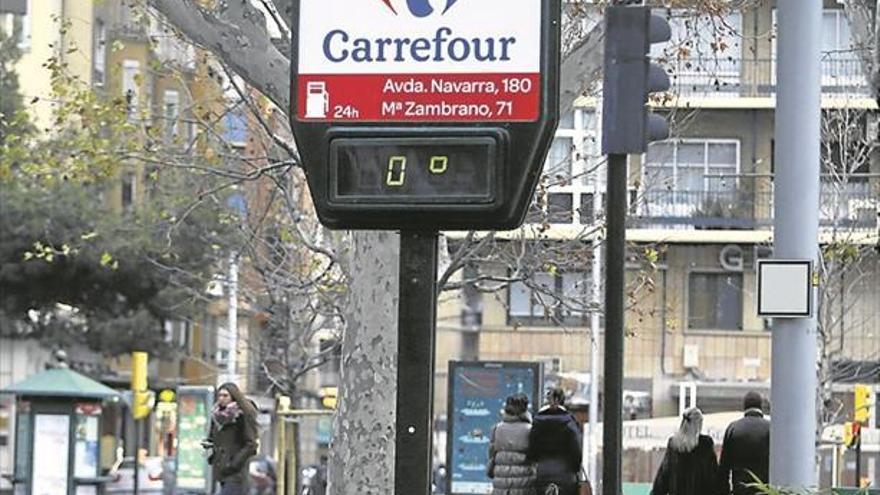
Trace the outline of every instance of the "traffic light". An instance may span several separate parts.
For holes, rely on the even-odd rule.
[[[633,154],[645,152],[648,142],[668,138],[670,128],[663,116],[651,114],[646,106],[650,93],[666,91],[670,86],[669,78],[663,68],[649,61],[651,43],[667,42],[671,37],[671,28],[664,18],[652,14],[649,7],[616,5],[606,8],[605,23],[602,150],[606,154]]]
[[[131,379],[132,401],[131,407],[133,419],[142,419],[148,417],[152,409],[155,400],[153,394],[148,390],[147,379],[147,374],[148,354],[145,352],[132,352],[131,359]]]
[[[847,422],[844,424],[844,428],[843,437],[844,445],[849,448],[853,448],[857,446],[860,441],[861,429],[861,424],[857,422]]]
[[[338,387],[324,387],[320,389],[321,401],[324,408],[330,409],[336,409],[337,405],[338,397]]]
[[[854,421],[860,423],[865,424],[870,420],[871,397],[871,389],[868,385],[856,384],[854,388]]]

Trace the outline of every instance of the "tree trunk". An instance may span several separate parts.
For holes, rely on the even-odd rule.
[[[345,332],[342,345],[343,363],[341,373],[340,400],[335,422],[329,469],[329,493],[333,495],[387,495],[393,492],[394,475],[397,327],[399,235],[393,232],[382,231],[378,232],[353,232],[348,271],[350,275],[350,295]]]

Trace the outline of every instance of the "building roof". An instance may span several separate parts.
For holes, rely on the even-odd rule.
[[[31,376],[0,391],[0,393],[13,394],[20,396],[41,397],[60,397],[104,399],[120,395],[117,391],[98,382],[67,368],[56,368],[44,371]]]

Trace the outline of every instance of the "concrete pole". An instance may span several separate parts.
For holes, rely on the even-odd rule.
[[[240,386],[244,385],[238,383],[237,368],[238,330],[237,314],[238,298],[238,264],[237,253],[232,253],[229,258],[229,262],[227,278],[227,315],[226,336],[218,335],[218,344],[226,342],[228,346],[228,353],[224,362],[218,362],[222,369],[225,364],[225,371],[218,373],[217,382],[218,386],[228,382],[234,382]],[[218,354],[222,354],[218,349]]]
[[[778,0],[778,17],[777,103],[775,120],[776,158],[774,213],[774,257],[781,259],[808,259],[817,262],[821,99],[820,75],[822,0]],[[775,485],[790,487],[816,487],[816,419],[817,355],[816,317],[792,319],[775,318],[772,331],[770,482]]]
[[[590,370],[589,423],[588,434],[588,473],[590,480],[593,484],[594,492],[598,493],[599,482],[598,463],[598,446],[596,441],[598,429],[599,417],[598,413],[599,409],[599,375],[600,315],[598,310],[594,309],[591,313],[591,326],[590,345],[591,349]],[[602,245],[597,232],[592,242],[593,251],[592,256],[592,304],[597,309],[602,303],[601,289],[602,285],[602,274],[601,267],[603,260]],[[601,195],[598,185],[598,177],[594,177],[593,208],[594,216],[598,216],[602,203]]]
[[[599,395],[600,323],[600,316],[598,309],[602,304],[602,265],[603,261],[602,240],[596,231],[592,241],[592,248],[591,301],[595,309],[591,314],[591,323],[590,346],[591,353],[590,366],[590,382],[588,444],[587,472],[593,487],[594,493],[599,493],[600,487],[600,476],[598,470],[598,444],[597,439],[599,423]],[[598,167],[593,173],[592,205],[594,226],[598,224],[603,205],[602,190],[600,186],[600,176],[605,171]],[[601,143],[602,118],[601,105],[597,105],[595,115],[595,143]]]

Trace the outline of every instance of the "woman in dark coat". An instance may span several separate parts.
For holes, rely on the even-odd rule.
[[[234,383],[226,383],[217,388],[216,403],[211,416],[211,425],[207,445],[214,450],[209,457],[214,482],[220,484],[220,495],[244,495],[246,491],[249,459],[257,453],[257,433],[256,410],[252,402],[248,400]]]
[[[565,395],[563,389],[553,388],[548,391],[547,396],[548,404],[535,415],[529,439],[529,459],[537,463],[537,489],[538,495],[549,493],[556,495],[577,495],[578,483],[577,475],[581,467],[582,455],[582,434],[573,415],[564,406]]]
[[[701,411],[695,407],[685,411],[679,431],[668,440],[666,452],[653,484],[651,495],[712,495],[718,492],[717,477],[718,465],[712,438],[701,434],[703,419]]]
[[[531,417],[528,411],[528,398],[525,394],[520,393],[507,397],[501,421],[492,428],[490,435],[488,471],[488,476],[493,479],[493,488],[492,495],[536,495],[534,486],[535,478],[534,466],[527,459],[529,433],[531,429]]]

